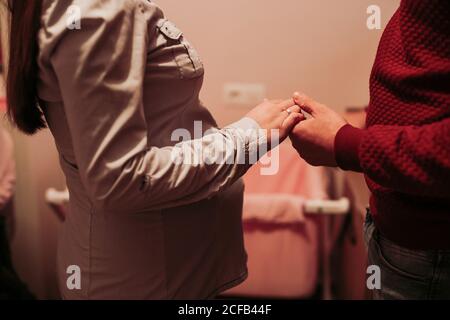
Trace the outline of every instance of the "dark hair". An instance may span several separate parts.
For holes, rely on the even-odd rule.
[[[40,26],[40,21],[42,0],[8,0],[8,5],[11,16],[10,35],[10,48],[9,61],[7,71],[7,84],[6,88],[8,109],[7,113],[10,120],[16,126],[23,132],[27,134],[33,134],[46,127],[42,111],[39,106],[37,90],[38,70],[37,58],[39,50],[37,36]]]

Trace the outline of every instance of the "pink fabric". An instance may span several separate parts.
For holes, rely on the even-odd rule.
[[[305,223],[299,224],[274,225],[268,224],[246,223],[244,227],[244,236],[245,244],[248,255],[248,265],[249,275],[247,280],[239,286],[233,289],[229,293],[236,296],[251,297],[290,298],[310,298],[314,293],[318,283],[319,247],[318,239],[319,233],[318,225],[314,219],[308,219]]]
[[[305,198],[287,194],[246,194],[245,197],[243,210],[245,214],[244,219],[246,221],[255,221],[273,224],[298,223],[306,221],[302,210]]]
[[[8,204],[12,196],[15,182],[15,167],[13,155],[13,144],[11,138],[7,132],[0,126],[0,213],[3,208]]]
[[[6,112],[6,99],[4,97],[0,97],[0,115],[2,112]]]
[[[270,153],[276,159],[276,153],[279,152],[279,172],[275,175],[261,176],[261,169],[266,167],[260,163],[264,160],[252,167],[243,179],[245,179],[246,191],[247,194],[286,194],[304,197],[307,199],[327,199],[326,188],[326,183],[324,178],[325,174],[324,168],[312,167],[299,157],[298,153],[293,148],[288,140]]]
[[[311,167],[302,160],[287,141],[273,152],[274,157],[279,151],[279,171],[276,175],[262,176],[260,171],[264,166],[260,163],[254,166],[244,178],[246,185],[243,216],[245,244],[248,255],[249,278],[242,284],[228,293],[237,296],[287,298],[306,298],[313,295],[318,284],[319,238],[319,217],[305,215],[303,211],[303,202],[308,199],[327,199],[324,168]]]

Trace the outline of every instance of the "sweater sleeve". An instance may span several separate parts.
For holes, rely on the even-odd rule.
[[[82,7],[81,29],[73,31],[66,28],[61,28],[52,32],[59,40],[51,58],[51,63],[57,78],[81,180],[97,209],[110,212],[141,212],[179,206],[199,201],[216,194],[233,183],[244,174],[249,167],[249,161],[243,161],[257,152],[261,144],[265,144],[265,137],[260,132],[258,124],[250,118],[246,118],[222,130],[216,130],[200,139],[185,141],[173,146],[161,148],[149,145],[147,125],[143,110],[143,84],[146,65],[148,30],[154,30],[148,23],[153,23],[151,10],[142,10],[131,0],[74,1]],[[191,160],[208,153],[208,162]],[[198,154],[202,149],[204,153]]]
[[[448,185],[450,178],[450,119],[448,118],[431,124],[420,126],[388,126],[378,125],[365,129],[357,129],[349,125],[345,126],[338,132],[335,142],[335,153],[338,164],[344,170],[362,171],[371,179],[380,185],[406,194],[444,198],[450,197],[450,189]]]

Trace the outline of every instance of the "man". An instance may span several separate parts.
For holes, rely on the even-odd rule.
[[[338,114],[303,94],[295,94],[294,100],[313,117],[299,124],[290,136],[294,146],[305,160],[314,165],[334,166],[364,173],[372,195],[369,214],[366,223],[366,237],[369,249],[369,264],[381,267],[382,288],[374,293],[375,299],[450,299],[450,36],[450,0],[403,0],[400,6],[384,32],[372,72],[370,86],[371,99],[367,114],[367,129],[357,129],[349,125]]]

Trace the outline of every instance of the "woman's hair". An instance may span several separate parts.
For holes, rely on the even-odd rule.
[[[37,90],[38,72],[38,67],[37,58],[39,50],[37,36],[40,26],[40,21],[42,0],[8,0],[8,4],[11,18],[10,25],[10,38],[9,36],[10,48],[9,61],[7,71],[7,83],[6,88],[8,109],[7,113],[10,121],[22,131],[27,134],[33,134],[46,126],[42,111],[39,106]]]

